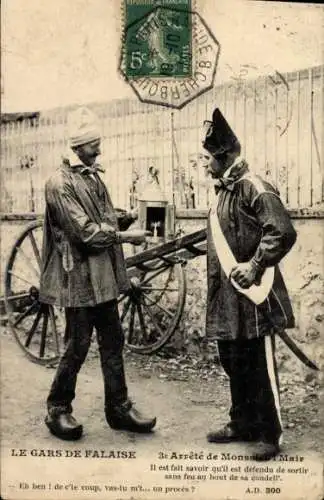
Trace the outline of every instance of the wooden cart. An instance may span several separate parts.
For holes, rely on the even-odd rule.
[[[187,260],[206,253],[206,230],[201,230],[140,251],[126,258],[126,264],[131,286],[129,291],[118,299],[121,319],[124,329],[126,341],[131,350],[138,353],[149,354],[156,352],[169,341],[179,324],[184,308],[186,296],[186,282],[185,265]],[[39,302],[39,285],[41,262],[42,231],[43,221],[39,219],[27,225],[11,249],[5,272],[5,283],[4,300],[8,324],[18,344],[31,360],[44,365],[55,362],[59,359],[64,343],[65,325],[64,310],[57,307],[44,304]]]

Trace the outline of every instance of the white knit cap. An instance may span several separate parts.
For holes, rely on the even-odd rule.
[[[90,109],[86,107],[81,107],[69,113],[68,119],[69,141],[71,148],[89,143],[90,142],[100,139],[101,135],[100,132],[100,128],[97,116]]]

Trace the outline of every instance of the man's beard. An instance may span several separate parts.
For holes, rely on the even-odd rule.
[[[95,154],[88,158],[89,166],[93,166],[96,162],[96,158],[97,159],[99,155],[97,154]]]

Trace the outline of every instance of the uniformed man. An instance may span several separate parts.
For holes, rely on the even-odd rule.
[[[141,245],[145,240],[146,232],[141,230],[126,230],[134,220],[133,214],[126,214],[118,220],[108,192],[99,174],[102,170],[95,160],[100,153],[100,134],[97,117],[87,108],[80,108],[70,114],[69,129],[71,150],[58,169],[47,182],[45,188],[46,206],[43,248],[43,266],[41,278],[40,299],[43,303],[52,304],[65,308],[66,322],[66,345],[47,399],[48,414],[45,421],[50,431],[61,439],[80,439],[83,429],[72,415],[72,402],[75,397],[77,375],[88,353],[93,329],[96,331],[104,383],[104,395],[105,413],[108,424],[113,428],[148,433],[155,426],[156,418],[144,418],[129,401],[124,369],[123,358],[124,337],[117,308],[117,296],[129,288],[122,248],[123,241]]]
[[[213,181],[214,200],[208,217],[208,250],[207,255],[208,277],[208,288],[206,330],[207,336],[217,339],[220,361],[230,381],[231,401],[230,420],[224,427],[208,434],[208,442],[222,443],[236,441],[255,441],[254,457],[258,460],[267,460],[279,452],[282,434],[282,423],[280,413],[278,378],[274,353],[275,334],[278,329],[294,327],[294,318],[287,291],[278,264],[295,243],[296,235],[288,214],[280,199],[278,192],[270,183],[251,173],[248,164],[241,156],[241,144],[220,111],[217,107],[212,114],[212,121],[206,121],[203,145],[204,165]]]

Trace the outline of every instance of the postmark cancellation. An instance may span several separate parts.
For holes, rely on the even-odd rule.
[[[220,45],[216,38],[198,12],[194,10],[194,0],[123,0],[123,36],[119,70],[141,101],[180,109],[187,103],[213,86],[220,49]]]

